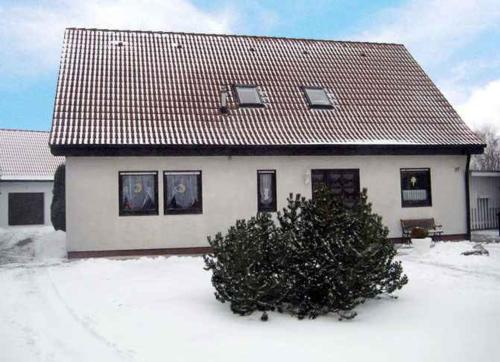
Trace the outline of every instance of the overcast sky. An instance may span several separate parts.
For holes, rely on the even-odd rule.
[[[16,1],[0,0],[0,128],[50,129],[51,117],[64,27],[96,27],[101,28],[230,33],[346,40],[394,42],[405,44],[414,56],[470,126],[475,129],[488,125],[500,125],[500,0],[342,0],[254,1],[220,0],[92,0],[81,1],[63,0]]]

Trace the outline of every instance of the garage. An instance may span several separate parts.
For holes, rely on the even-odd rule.
[[[8,198],[8,222],[10,226],[19,225],[31,225],[44,224],[44,193],[9,193]]]
[[[64,157],[53,157],[48,146],[49,138],[49,132],[37,131],[0,129],[0,228],[6,228],[19,225],[50,225],[50,207],[52,199],[53,179],[57,167],[64,162]]]

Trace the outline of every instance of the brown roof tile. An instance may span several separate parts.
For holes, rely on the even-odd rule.
[[[477,145],[483,143],[467,126],[403,45],[245,36],[82,29],[66,29],[55,103],[50,144],[55,145],[263,145],[384,144],[395,145]],[[257,84],[265,99],[265,108],[239,108],[231,87],[236,84]],[[309,109],[301,86],[322,86],[334,101],[334,109]],[[220,93],[229,88],[229,111],[225,114],[220,112]]]

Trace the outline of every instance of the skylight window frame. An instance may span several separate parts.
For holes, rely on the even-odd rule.
[[[307,104],[308,105],[310,109],[330,109],[334,108],[334,105],[332,101],[328,95],[327,91],[325,87],[317,86],[301,86],[301,89],[304,94],[306,98]],[[308,89],[313,90],[323,90],[327,99],[328,99],[329,103],[328,105],[324,104],[313,104],[312,100],[311,100],[307,91]]]
[[[258,85],[250,84],[235,84],[234,83],[233,88],[237,102],[239,106],[239,107],[250,108],[261,108],[265,107],[264,101],[259,91],[259,87]],[[254,88],[259,98],[260,102],[261,103],[242,103],[241,100],[239,96],[238,88]]]

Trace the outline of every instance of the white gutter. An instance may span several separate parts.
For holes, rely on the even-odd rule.
[[[51,176],[33,176],[13,175],[3,175],[5,176],[0,176],[0,181],[53,181],[55,177]]]

